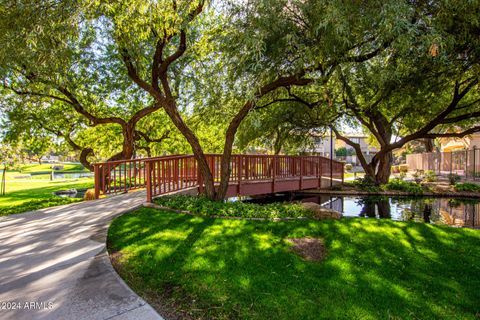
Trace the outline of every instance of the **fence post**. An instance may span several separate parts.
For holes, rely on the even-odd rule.
[[[150,203],[152,202],[152,189],[151,172],[150,168],[151,169],[150,163],[151,162],[147,161],[145,163],[145,178],[147,197],[147,202]]]
[[[474,144],[473,149],[473,179],[476,180],[476,147]]]
[[[465,179],[467,179],[468,175],[468,148],[465,152]]]
[[[451,154],[450,159],[450,175],[452,175],[453,171],[452,172],[453,160],[453,152],[450,152],[450,156]]]
[[[94,176],[95,194],[95,199],[99,199],[100,193],[101,183],[99,166],[98,164],[94,164]]]

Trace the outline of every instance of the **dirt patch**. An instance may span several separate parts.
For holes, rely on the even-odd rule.
[[[295,253],[300,256],[306,260],[311,261],[320,261],[324,259],[326,255],[326,248],[324,244],[322,239],[316,238],[304,237],[306,238],[288,238],[287,241],[292,244],[291,250]]]

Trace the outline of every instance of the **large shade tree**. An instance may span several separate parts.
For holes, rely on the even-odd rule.
[[[208,9],[204,1],[146,2],[129,1],[99,5],[99,15],[109,23],[108,36],[113,39],[131,80],[151,96],[157,104],[161,105],[190,145],[204,179],[206,195],[211,198],[224,199],[227,190],[230,171],[230,161],[236,133],[243,119],[258,105],[259,101],[280,89],[308,85],[318,81],[326,81],[337,66],[343,63],[365,61],[382,51],[393,35],[383,29],[374,30],[372,26],[388,23],[402,16],[402,9],[384,1],[364,3],[336,1],[257,1],[239,4],[220,2]],[[202,81],[216,85],[225,90],[234,89],[234,94],[227,91],[226,95],[231,97],[227,106],[209,104],[208,101],[224,101],[223,97],[208,99],[214,90],[203,91],[204,98],[192,103],[199,108],[228,108],[230,116],[224,134],[220,185],[216,187],[201,144],[195,132],[186,122],[181,112],[189,92],[181,76],[205,74],[202,70],[195,70],[199,67],[217,71],[214,76]],[[372,11],[379,6],[383,7],[382,11]]]
[[[283,95],[288,99],[297,99],[295,88],[304,87],[308,90],[322,88],[319,96],[332,105],[331,91],[322,89],[339,69],[352,68],[381,54],[394,42],[414,34],[422,27],[417,16],[426,15],[418,2],[378,1],[358,2],[306,0],[299,1],[258,0],[243,2],[218,1],[209,7],[205,1],[127,1],[95,2],[69,1],[50,3],[33,1],[24,3],[8,2],[0,7],[3,15],[0,56],[0,70],[5,88],[19,96],[58,102],[82,116],[88,126],[111,124],[121,127],[125,144],[119,156],[126,159],[133,155],[136,125],[146,116],[163,109],[191,147],[205,182],[205,192],[209,198],[224,199],[228,185],[232,150],[238,128],[247,115],[259,105]],[[199,111],[205,117],[222,114],[223,140],[220,186],[216,187],[205,156],[205,147],[199,138],[198,129],[187,120]]]
[[[297,89],[295,93],[285,92],[282,96],[273,98],[271,103],[281,104],[288,100],[309,107],[313,111],[303,113],[303,123],[296,124],[312,128],[330,123],[330,127],[335,131],[337,138],[344,141],[355,149],[359,160],[369,178],[380,184],[388,182],[392,160],[392,152],[414,140],[427,141],[437,137],[461,137],[479,131],[480,102],[479,85],[479,14],[480,6],[474,2],[463,3],[459,6],[457,1],[439,1],[434,3],[417,2],[408,4],[404,24],[397,20],[391,27],[400,28],[405,31],[394,36],[385,48],[371,59],[338,65],[329,80],[322,84],[317,81],[313,87]],[[369,163],[365,158],[358,143],[342,135],[341,128],[353,128],[365,131],[374,138],[380,150]],[[317,117],[316,107],[324,110],[321,117]]]

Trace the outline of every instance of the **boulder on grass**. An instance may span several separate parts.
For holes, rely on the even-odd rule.
[[[305,202],[307,203],[302,203],[302,206],[306,209],[312,212],[312,217],[315,219],[339,219],[343,216],[342,215],[341,213],[335,210],[327,208],[325,208],[320,205],[316,203],[310,202]]]

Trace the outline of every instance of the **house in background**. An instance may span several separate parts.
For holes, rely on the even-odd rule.
[[[476,148],[480,150],[480,132],[478,132],[461,138],[439,138],[438,140],[440,143],[440,152],[448,152],[457,151]]]
[[[332,144],[330,138],[331,138],[329,134],[319,135],[313,134],[312,132],[313,140],[313,144],[314,142],[313,149],[310,151],[313,153],[321,156],[328,157],[332,154],[332,147],[330,146],[333,146],[333,151],[335,150],[336,146],[336,139],[334,134],[332,138]],[[333,153],[334,157],[335,159],[335,153]]]
[[[354,142],[359,144],[361,149],[362,153],[367,161],[368,163],[374,155],[378,152],[378,149],[369,143],[369,137],[362,133],[347,133],[342,135]],[[334,148],[338,149],[343,147],[347,149],[347,154],[345,161],[348,163],[352,163],[355,165],[359,164],[357,157],[354,153],[354,148],[341,140],[337,140],[336,147]]]
[[[331,145],[329,134],[318,135],[312,134],[314,143],[314,146],[311,152],[325,157],[330,157],[332,150],[331,146],[333,145],[333,150],[334,158],[338,158],[335,154],[335,150],[344,147],[347,151],[347,157],[342,157],[339,159],[345,161],[348,163],[358,164],[358,160],[355,154],[353,147],[347,144],[343,141],[335,138],[333,134],[332,143]],[[342,135],[356,143],[359,143],[363,154],[367,161],[370,161],[373,156],[378,152],[377,148],[369,144],[368,136],[364,134],[360,133],[346,133]]]

